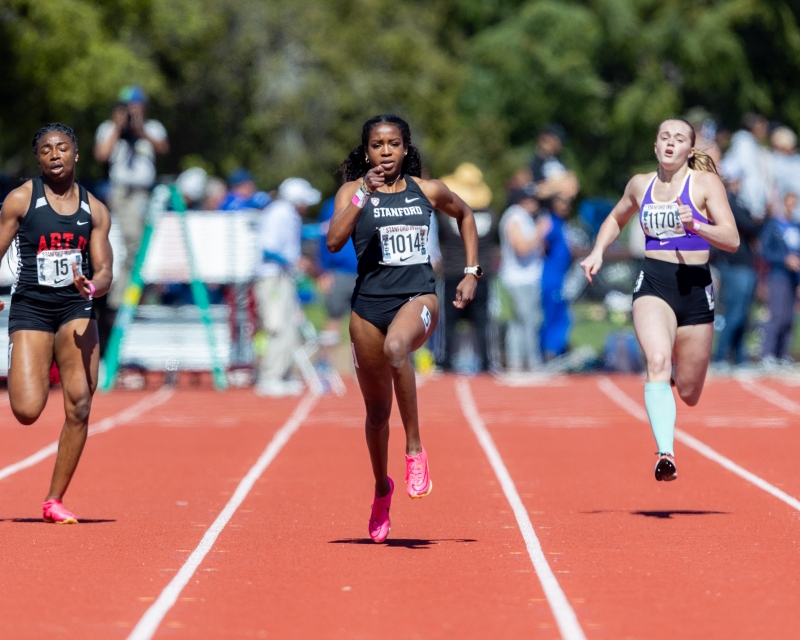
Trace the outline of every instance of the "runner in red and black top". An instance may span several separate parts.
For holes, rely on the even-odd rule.
[[[472,210],[440,181],[421,179],[421,164],[418,150],[410,144],[410,131],[407,123],[395,115],[380,115],[367,121],[362,128],[362,143],[352,151],[341,167],[346,181],[337,194],[327,237],[327,247],[333,252],[338,252],[352,235],[358,259],[358,276],[352,300],[350,332],[357,375],[366,406],[366,435],[375,481],[375,493],[369,525],[370,538],[376,542],[384,542],[390,530],[389,511],[394,484],[387,474],[389,427],[393,384],[406,436],[406,485],[411,498],[422,498],[431,491],[427,454],[422,446],[419,433],[415,378],[411,354],[425,343],[435,328],[440,313],[428,248],[431,216],[435,208],[456,219],[465,245],[467,264],[464,278],[457,288],[455,306],[462,309],[473,299],[482,270],[477,262],[478,237]]]
[[[43,505],[43,517],[46,522],[77,523],[77,518],[62,505],[61,501],[77,466],[87,437],[90,408],[97,381],[99,357],[98,332],[92,304],[93,298],[107,294],[112,280],[112,251],[108,240],[110,217],[106,207],[74,181],[75,164],[78,160],[78,145],[73,129],[55,122],[44,127],[34,136],[33,147],[42,174],[8,194],[0,212],[0,257],[15,243],[20,264],[12,294],[9,319],[8,390],[12,411],[21,424],[33,424],[41,414],[49,396],[49,371],[54,360],[60,372],[66,417],[60,438],[50,489]]]

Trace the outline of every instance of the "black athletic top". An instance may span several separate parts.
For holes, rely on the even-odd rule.
[[[427,247],[433,207],[415,180],[405,175],[406,189],[397,193],[374,192],[368,199],[356,222],[352,236],[358,260],[357,277],[353,299],[360,294],[374,296],[418,295],[435,292],[435,280]]]
[[[92,272],[89,256],[89,243],[93,226],[87,191],[84,187],[79,186],[80,205],[73,215],[60,215],[52,208],[47,200],[41,176],[32,180],[32,199],[27,213],[22,219],[15,241],[19,261],[16,281],[12,288],[12,295],[53,303],[79,301],[82,297],[73,283],[72,262],[79,262],[79,272],[91,278]]]

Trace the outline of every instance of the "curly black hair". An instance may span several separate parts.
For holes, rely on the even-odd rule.
[[[337,173],[341,173],[345,181],[353,181],[363,177],[369,171],[370,166],[366,158],[366,151],[371,131],[377,124],[386,123],[396,126],[400,130],[404,145],[408,149],[401,168],[401,175],[409,175],[421,178],[422,170],[421,156],[417,147],[411,145],[411,135],[408,123],[397,115],[391,114],[382,114],[373,117],[366,121],[362,127],[361,144],[350,152],[348,156],[337,169]]]
[[[72,141],[75,151],[78,151],[78,145],[77,138],[72,128],[60,123],[49,123],[40,129],[34,136],[32,142],[33,154],[37,155],[38,145],[42,137],[48,133],[53,132],[58,132],[66,134]]]

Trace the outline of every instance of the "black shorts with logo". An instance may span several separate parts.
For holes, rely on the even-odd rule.
[[[654,296],[662,299],[674,310],[679,328],[683,326],[713,323],[714,319],[715,293],[708,264],[698,265],[677,264],[645,257],[643,268],[636,281],[633,292],[633,301],[643,296]]]
[[[403,305],[422,294],[412,295],[399,295],[373,296],[355,293],[352,302],[352,310],[365,320],[378,328],[385,335],[390,325]]]
[[[92,302],[82,299],[68,302],[48,303],[19,294],[12,295],[9,313],[8,329],[9,335],[20,330],[31,330],[56,333],[63,324],[73,320],[83,318],[96,319]]]

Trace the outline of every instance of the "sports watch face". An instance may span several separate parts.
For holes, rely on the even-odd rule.
[[[477,266],[476,266],[474,271],[475,275],[479,278],[481,278],[483,274],[483,270],[481,266],[479,265]]]
[[[470,274],[474,275],[478,278],[481,278],[483,274],[483,269],[479,264],[473,267],[469,267],[465,268],[465,274]]]

